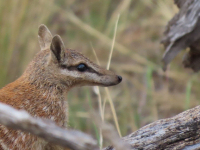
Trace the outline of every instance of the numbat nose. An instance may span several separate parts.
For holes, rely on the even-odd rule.
[[[118,76],[118,81],[121,82],[122,81],[122,77],[120,76]]]

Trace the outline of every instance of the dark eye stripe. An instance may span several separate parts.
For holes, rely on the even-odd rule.
[[[62,65],[59,67],[63,68],[67,68],[67,66],[66,65]]]
[[[78,71],[77,66],[73,66],[61,65],[61,68],[66,69],[68,69],[70,71],[77,71],[77,69]],[[87,66],[87,68],[85,72],[88,72],[98,74],[100,76],[104,75],[102,74]]]

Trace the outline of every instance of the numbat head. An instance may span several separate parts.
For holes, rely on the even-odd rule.
[[[78,86],[91,85],[106,86],[110,86],[118,84],[122,81],[122,77],[114,74],[113,72],[104,69],[100,67],[92,62],[87,58],[78,52],[74,50],[66,49],[62,40],[60,36],[56,35],[53,37],[48,29],[45,25],[41,25],[38,32],[39,42],[41,50],[35,57],[21,77],[15,81],[9,84],[0,90],[0,102],[2,102],[12,106],[17,109],[24,109],[32,115],[36,117],[40,117],[50,119],[55,122],[60,126],[65,126],[67,119],[68,114],[67,113],[68,106],[66,100],[66,94],[71,87]],[[55,147],[50,144],[30,134],[19,131],[11,130],[1,125],[0,126],[0,149],[52,149]]]
[[[40,46],[42,50],[40,51],[26,70],[25,74],[27,74],[30,80],[36,82],[42,86],[49,86],[53,85],[65,91],[74,86],[92,85],[105,86],[110,86],[115,85],[121,82],[122,78],[116,75],[112,72],[104,69],[95,64],[88,59],[77,51],[68,49],[66,49],[64,44],[60,36],[56,35],[52,38],[51,34],[47,27],[42,24],[39,28],[39,40]]]

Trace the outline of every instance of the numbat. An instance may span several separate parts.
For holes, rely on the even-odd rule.
[[[23,109],[30,113],[32,116],[50,119],[55,122],[59,126],[64,127],[67,121],[68,115],[68,105],[66,99],[66,94],[72,87],[88,85],[94,86],[110,86],[118,84],[122,81],[122,77],[114,74],[113,72],[106,70],[93,63],[86,57],[74,50],[66,49],[60,36],[56,34],[53,38],[48,28],[44,25],[41,25],[38,32],[39,42],[41,49],[30,64],[28,66],[22,76],[15,81],[9,84],[0,90],[0,102],[10,105],[17,109]],[[61,147],[57,147],[29,133],[9,129],[1,124],[0,126],[0,150],[27,150],[31,149],[35,150],[46,149],[62,149]]]

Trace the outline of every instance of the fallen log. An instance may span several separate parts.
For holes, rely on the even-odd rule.
[[[131,149],[134,150],[160,150],[164,149],[169,150],[180,150],[178,149],[189,150],[200,149],[200,106],[196,107],[181,113],[171,118],[158,120],[150,124],[143,127],[137,131],[130,134],[130,135],[123,137],[123,140],[131,145]],[[112,147],[108,147],[103,150],[114,150],[114,148]]]

